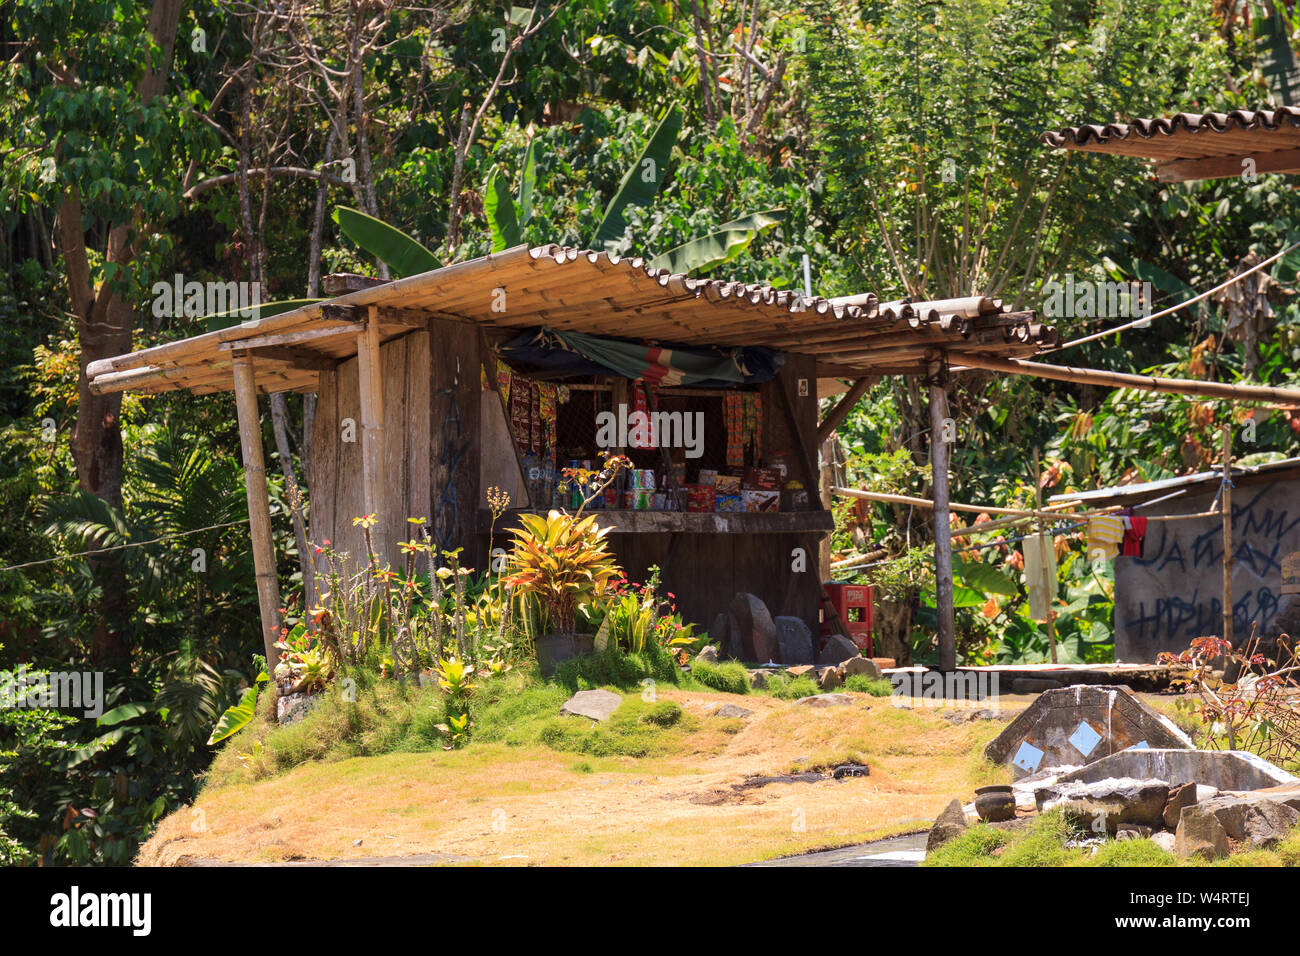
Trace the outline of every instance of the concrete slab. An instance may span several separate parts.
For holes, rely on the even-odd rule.
[[[1192,782],[1220,790],[1249,791],[1275,787],[1300,788],[1300,779],[1255,754],[1241,751],[1220,751],[1148,748],[1122,751],[1095,761],[1057,778],[1062,782],[1095,782],[1108,778],[1131,777],[1161,779],[1173,787]]]
[[[1132,747],[1191,750],[1192,742],[1172,722],[1136,697],[1125,686],[1077,686],[1045,691],[985,748],[985,755],[995,763],[1011,763],[1017,779],[1053,767],[1084,765]],[[1114,774],[1113,776],[1153,776],[1148,774]]]

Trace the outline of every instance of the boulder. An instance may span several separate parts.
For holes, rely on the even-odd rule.
[[[816,656],[816,663],[818,667],[827,666],[834,667],[852,658],[859,656],[859,649],[845,636],[838,634],[833,634],[825,638]]]
[[[1107,832],[1115,833],[1121,824],[1136,824],[1156,829],[1163,826],[1163,812],[1168,798],[1169,788],[1167,783],[1157,780],[1138,780],[1130,778],[1117,778],[1092,783],[1061,781],[1035,789],[1036,804],[1040,812],[1058,808],[1098,832],[1104,827]]]
[[[726,718],[738,718],[743,719],[752,716],[754,712],[734,704],[726,704],[715,710],[715,716]]]
[[[785,668],[785,673],[792,678],[796,678],[804,676],[809,676],[815,679],[816,675],[816,668],[812,665],[798,665]]]
[[[854,699],[847,694],[841,693],[825,693],[798,699],[793,703],[820,708],[851,705]]]
[[[1174,853],[1180,858],[1185,859],[1197,854],[1209,860],[1228,855],[1230,848],[1227,832],[1214,814],[1203,805],[1194,805],[1185,808],[1181,814],[1177,829]]]
[[[825,691],[830,691],[841,686],[842,680],[839,669],[832,667],[821,667],[817,669],[816,676],[819,688]]]
[[[846,679],[850,676],[861,674],[877,679],[882,677],[881,668],[872,659],[860,656],[856,656],[843,661],[839,666],[842,678]]]
[[[729,612],[721,611],[714,618],[708,629],[709,641],[714,644],[724,653],[728,650],[730,635]]]
[[[963,834],[968,826],[966,817],[959,800],[953,799],[938,816],[927,837],[926,852],[928,854],[950,840]]]
[[[1151,841],[1167,852],[1171,853],[1175,853],[1177,839],[1174,832],[1164,831],[1159,831],[1154,833],[1150,837]]]
[[[1183,808],[1197,804],[1198,790],[1196,783],[1186,783],[1174,787],[1170,790],[1162,816],[1165,828],[1171,831],[1176,831],[1179,819]]]
[[[587,690],[577,692],[561,707],[560,714],[586,717],[597,722],[602,722],[608,719],[622,702],[622,695],[604,690]]]
[[[803,619],[792,616],[777,616],[773,618],[776,631],[779,657],[777,659],[782,663],[788,665],[812,664],[814,660],[814,653],[812,633],[810,627]]]
[[[303,718],[319,701],[323,695],[300,692],[276,697],[276,713],[278,723],[282,725],[290,724]]]
[[[733,646],[737,632],[744,659],[756,661],[761,664],[776,661],[779,654],[776,627],[771,615],[763,601],[751,593],[741,592],[736,594],[730,607],[732,617],[730,624],[733,631]]]
[[[1196,806],[1205,812],[1213,814],[1230,838],[1256,847],[1267,848],[1279,842],[1300,819],[1300,812],[1279,801],[1248,795],[1221,795]]]
[[[711,644],[705,646],[696,656],[696,661],[713,664],[719,662],[719,652],[717,646]]]
[[[745,647],[739,623],[735,615],[729,611],[727,615],[727,629],[728,637],[724,656],[735,660],[752,660]]]
[[[749,671],[749,682],[751,687],[757,689],[762,689],[766,688],[770,678],[774,676],[777,672],[769,669],[757,669]]]

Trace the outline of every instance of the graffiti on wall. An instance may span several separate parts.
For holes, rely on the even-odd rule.
[[[1215,518],[1150,523],[1143,558],[1117,558],[1115,624],[1117,657],[1127,660],[1153,660],[1158,650],[1182,651],[1195,637],[1222,634],[1222,576],[1223,544],[1220,520]],[[1296,506],[1297,486],[1293,483],[1276,483],[1257,488],[1243,488],[1233,496],[1233,617],[1235,634],[1247,633],[1255,622],[1264,630],[1290,600],[1281,594],[1282,559],[1300,546],[1300,510]],[[1213,496],[1180,500],[1178,510],[1193,513],[1209,510]]]

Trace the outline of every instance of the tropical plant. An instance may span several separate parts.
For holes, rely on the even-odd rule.
[[[520,514],[521,528],[513,529],[514,545],[507,562],[508,574],[504,581],[525,594],[536,594],[545,608],[550,622],[561,633],[573,633],[578,606],[604,591],[606,585],[619,571],[612,555],[607,549],[605,539],[612,526],[596,526],[594,516],[578,518],[553,510],[545,517],[532,514]]]
[[[216,744],[237,733],[250,723],[255,715],[257,702],[261,688],[270,681],[264,666],[259,671],[253,683],[243,691],[237,704],[230,707],[224,712],[213,729],[207,741],[209,746]]]
[[[435,672],[439,687],[442,691],[445,721],[435,726],[447,739],[447,749],[458,748],[467,742],[470,728],[469,698],[474,689],[472,677],[476,669],[464,660],[457,658],[443,658],[439,662]]]

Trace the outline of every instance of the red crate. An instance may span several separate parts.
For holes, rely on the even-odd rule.
[[[867,585],[855,585],[831,582],[824,582],[824,587],[830,602],[839,616],[847,632],[845,636],[854,642],[867,656],[871,656],[873,648],[874,596],[872,587]],[[831,633],[830,624],[823,620],[820,633],[824,636]]]

